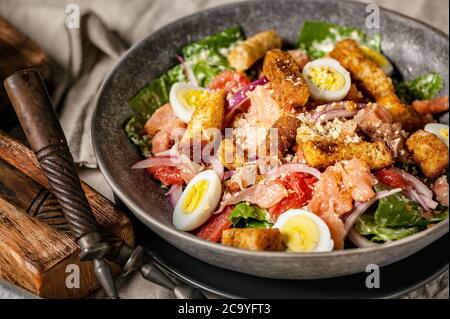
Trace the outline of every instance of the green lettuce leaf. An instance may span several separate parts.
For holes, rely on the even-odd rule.
[[[358,42],[359,44],[367,46],[378,52],[381,52],[381,34],[377,33],[373,35],[369,36],[362,30],[355,28],[337,25],[332,23],[328,23],[319,21],[306,21],[303,26],[300,32],[297,44],[297,47],[301,49],[306,50],[310,58],[315,59],[322,58],[327,53],[333,50],[336,43],[347,38],[351,38]]]
[[[374,214],[375,221],[378,226],[389,227],[401,227],[416,226],[423,227],[427,225],[428,223],[422,215],[423,211],[421,207],[416,203],[410,200],[401,193],[398,193],[382,199],[378,202],[378,207]],[[379,185],[374,188],[378,192],[387,189]]]
[[[230,222],[232,223],[234,227],[243,228],[269,228],[273,225],[266,220],[267,212],[266,210],[262,209],[255,205],[249,204],[244,202],[239,204],[234,208],[229,217]]]
[[[415,203],[410,200],[400,193],[398,193],[379,201],[378,206],[376,210],[367,212],[358,219],[355,228],[361,235],[369,237],[373,242],[380,242],[398,240],[407,237],[423,230],[429,225],[438,223],[448,218],[449,214],[449,208],[440,206],[435,210],[434,215],[431,219],[426,219],[422,217],[422,209]],[[378,193],[389,188],[379,185],[374,187]]]
[[[178,82],[186,82],[186,77],[181,66],[182,65],[177,65],[162,76],[152,81],[142,89],[132,98],[128,102],[130,106],[134,111],[148,119],[160,106],[169,102],[169,95],[171,86]]]
[[[129,139],[140,148],[141,153],[146,157],[151,156],[151,140],[149,136],[145,134],[144,126],[146,122],[146,118],[140,115],[135,115],[128,121],[125,127],[125,130]]]
[[[252,219],[250,219],[246,221],[246,225],[245,228],[252,228],[263,229],[267,229],[272,228],[273,224],[269,222],[265,221],[259,221]]]
[[[243,32],[239,26],[232,26],[224,31],[205,38],[199,41],[186,46],[182,50],[183,55],[186,63],[190,65],[197,80],[202,87],[207,87],[215,76],[220,73],[231,68],[227,59],[228,52],[236,45],[245,39]]]
[[[366,213],[358,220],[355,226],[356,230],[362,235],[367,236],[374,236],[370,239],[375,242],[379,242],[399,240],[412,235],[420,231],[422,229],[419,227],[384,227],[377,224],[374,217],[374,213]]]
[[[432,218],[426,221],[430,224],[435,224],[443,221],[449,218],[449,209],[448,207],[438,206],[438,208],[436,209]]]
[[[242,30],[239,26],[232,26],[223,31],[210,36],[203,39],[197,42],[190,44],[186,46],[182,49],[182,53],[186,61],[197,57],[207,51],[212,52],[220,53],[222,55],[226,55],[224,51],[228,50],[239,42],[245,39]]]
[[[425,74],[413,80],[409,81],[394,81],[396,88],[397,93],[400,99],[405,103],[409,104],[415,100],[426,100],[433,99],[438,93],[441,89],[443,85],[442,77],[439,73],[434,72]]]

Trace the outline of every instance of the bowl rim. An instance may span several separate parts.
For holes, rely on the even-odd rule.
[[[100,150],[99,145],[96,141],[99,137],[98,133],[95,129],[95,120],[98,116],[99,110],[99,104],[104,91],[108,83],[116,71],[135,50],[146,43],[151,41],[163,34],[176,25],[196,19],[200,15],[231,8],[241,5],[248,5],[262,3],[270,3],[272,0],[246,0],[217,6],[191,14],[171,22],[161,27],[131,46],[114,64],[103,80],[95,99],[95,108],[92,119],[91,126],[91,138],[95,155],[100,169],[107,182],[117,196],[132,212],[141,221],[148,227],[150,223],[158,232],[169,233],[172,237],[189,241],[189,244],[195,245],[203,249],[216,250],[220,250],[226,253],[230,253],[254,257],[266,258],[270,257],[295,259],[300,258],[310,259],[334,257],[347,257],[380,251],[396,247],[408,246],[411,242],[422,239],[433,233],[439,232],[446,227],[445,231],[439,238],[449,231],[449,218],[433,226],[428,229],[400,240],[382,244],[373,247],[361,248],[352,248],[341,250],[336,250],[329,252],[307,253],[298,253],[263,251],[252,251],[226,246],[219,243],[214,243],[200,238],[188,232],[179,231],[172,227],[166,225],[150,215],[135,202],[126,196],[121,189],[116,179],[108,168],[106,167],[104,155]],[[378,5],[381,10],[400,18],[422,25],[442,37],[448,41],[448,35],[435,27],[417,19],[395,11],[387,9],[382,6]],[[367,6],[367,3],[345,0],[347,1],[333,0],[300,0],[300,2],[319,3],[345,3],[350,5]]]

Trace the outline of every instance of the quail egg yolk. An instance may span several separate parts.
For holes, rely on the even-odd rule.
[[[342,88],[345,84],[345,78],[339,73],[335,70],[327,66],[319,66],[317,67],[313,67],[308,71],[308,76],[314,84],[317,87],[322,90],[331,91],[336,91]]]
[[[447,129],[442,128],[439,132],[442,137],[446,139],[449,139],[449,129]]]
[[[389,62],[384,55],[366,46],[362,46],[361,49],[363,51],[364,55],[380,66],[385,66],[389,64]]]
[[[202,105],[208,95],[208,92],[201,90],[188,90],[184,89],[186,90],[181,90],[178,94],[178,98],[184,106],[190,109],[194,110]]]
[[[283,241],[290,252],[310,252],[314,250],[317,246],[319,242],[320,238],[320,231],[317,225],[314,221],[309,218],[305,216],[294,216],[287,220],[284,224],[282,228],[280,229],[282,236]]]
[[[183,202],[182,209],[183,207],[183,212],[186,214],[192,214],[199,206],[206,194],[208,189],[209,183],[207,180],[201,180],[191,187],[186,196]]]

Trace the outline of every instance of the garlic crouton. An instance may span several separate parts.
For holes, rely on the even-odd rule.
[[[384,141],[377,141],[372,143],[364,141],[357,143],[352,143],[348,144],[330,141],[320,140],[314,140],[302,143],[300,147],[303,153],[305,159],[308,165],[320,169],[324,169],[341,161],[356,158],[364,162],[373,170],[377,170],[392,166],[394,163],[394,157],[391,151]]]
[[[198,136],[209,141],[214,136],[210,136],[215,133],[208,129],[215,129],[220,131],[222,129],[224,114],[226,94],[225,90],[219,90],[210,94],[206,99],[205,103],[200,106],[201,107],[196,108],[188,125],[186,133],[183,137],[182,142],[188,142],[195,137]]]
[[[358,82],[365,91],[375,98],[382,96],[389,93],[394,93],[395,91],[392,81],[382,70],[377,64],[365,56],[364,52],[362,51],[357,42],[351,39],[347,39],[337,43],[334,49],[330,54],[330,56],[338,61],[346,70],[350,72],[354,80]]]
[[[297,132],[297,128],[301,125],[301,121],[297,118],[291,115],[285,113],[277,120],[271,129],[268,133],[267,138],[267,150],[270,151],[271,149],[276,147],[278,156],[279,159],[283,158],[290,148],[295,144],[296,140]],[[277,136],[277,141],[272,141],[272,136]]]
[[[439,177],[447,170],[449,162],[449,148],[435,135],[423,130],[419,130],[410,136],[406,143],[407,147],[410,152],[415,163],[419,165],[424,175],[428,178],[433,180]]]
[[[289,53],[278,50],[273,50],[268,52],[265,58],[263,66],[263,72],[264,74],[270,82],[273,97],[284,110],[289,111],[293,109],[303,109],[310,97],[310,91],[306,82],[303,78],[299,67],[294,58]]]
[[[389,93],[376,99],[377,103],[383,106],[388,109],[392,116],[395,123],[401,123],[404,130],[410,132],[423,128],[427,122],[424,116],[419,114],[411,107],[402,103],[400,99],[393,93]]]
[[[281,234],[278,229],[255,229],[251,228],[241,229],[234,228],[223,231],[222,236],[222,244],[233,247],[250,250],[257,251],[283,251],[284,247]]]
[[[230,65],[234,68],[239,71],[244,71],[248,70],[251,66],[259,60],[264,57],[267,51],[274,49],[280,49],[282,45],[282,39],[275,31],[269,30],[264,32],[259,33],[249,38],[236,47],[229,53],[228,58]]]

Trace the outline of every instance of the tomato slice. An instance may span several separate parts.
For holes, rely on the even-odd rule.
[[[379,181],[384,184],[391,187],[396,188],[400,188],[405,189],[409,187],[410,186],[409,182],[405,180],[402,176],[393,170],[391,169],[386,169],[379,171],[375,174]]]
[[[275,206],[269,209],[269,212],[273,220],[277,220],[280,215],[289,210],[303,207],[311,200],[313,193],[313,184],[317,182],[317,178],[309,174],[299,172],[295,172],[287,175],[287,176],[280,180],[283,184],[287,190],[289,195],[285,198],[279,203]]]
[[[197,233],[197,236],[209,241],[216,242],[220,241],[223,231],[230,228],[232,225],[228,218],[236,205],[231,205],[226,207],[222,213],[214,215],[203,225]]]
[[[221,89],[225,90],[229,94],[235,94],[238,90],[251,83],[250,79],[244,73],[236,71],[227,70],[222,72],[215,77],[210,84],[208,88],[216,90]]]
[[[169,166],[162,166],[158,167],[153,167],[148,169],[148,172],[156,179],[162,182],[165,186],[176,185],[183,185],[184,183],[184,179],[182,178],[182,174],[181,170],[175,167]]]

